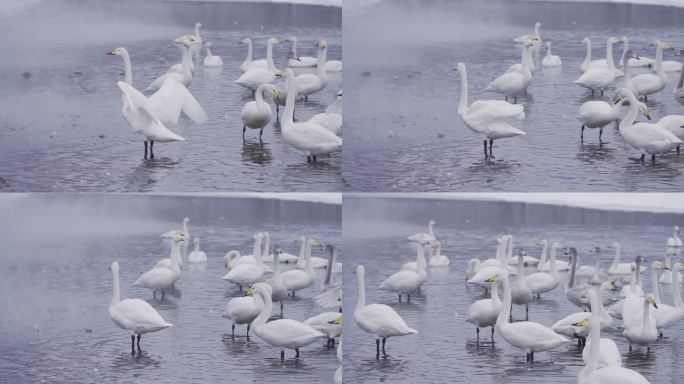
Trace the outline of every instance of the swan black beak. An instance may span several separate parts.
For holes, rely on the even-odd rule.
[[[113,51],[110,51],[105,54],[107,55],[115,55]]]

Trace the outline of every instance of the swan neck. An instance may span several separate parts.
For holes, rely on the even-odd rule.
[[[252,54],[252,44],[251,40],[248,44],[247,42],[247,56],[245,62],[247,63],[251,63],[253,55]]]
[[[551,273],[554,278],[558,278],[558,273],[556,263],[556,256],[557,248],[555,244],[551,246],[550,259],[550,265]]]
[[[513,240],[512,236],[510,237],[509,238],[507,244],[507,255],[506,257],[507,261],[511,259],[513,256],[512,257],[513,249]]]
[[[327,74],[325,70],[325,67],[327,59],[327,47],[319,49],[317,60],[317,73],[321,81],[327,81]]]
[[[194,250],[195,252],[199,252],[200,248],[199,242],[198,242],[194,244]]]
[[[305,257],[306,247],[306,240],[302,240],[300,243],[300,249],[297,261],[297,268],[302,269],[305,267],[305,261],[306,255]]]
[[[619,126],[620,129],[628,127],[634,124],[634,122],[636,119],[638,111],[638,102],[633,94],[629,93],[628,98],[630,102],[630,107],[626,116],[621,122]],[[619,257],[620,253],[619,248],[616,251],[616,255],[614,261],[614,265],[617,265],[619,262]]]
[[[251,325],[254,329],[266,323],[267,319],[270,317],[272,309],[272,300],[271,295],[265,294],[259,291],[258,295],[264,303],[263,307],[261,311],[258,316],[254,319]]]
[[[417,272],[420,276],[425,277],[426,273],[426,268],[425,251],[423,246],[422,245],[418,247],[417,262]]]
[[[273,43],[269,42],[267,48],[267,63],[269,70],[273,71],[277,71],[276,70],[273,60]]]
[[[183,46],[182,65],[182,69],[185,76],[191,74],[191,60],[192,60],[189,46]]]
[[[682,89],[682,88],[684,85],[684,70],[682,71],[681,72],[675,89],[677,90]],[[684,67],[684,57],[681,62]]]
[[[366,304],[365,303],[365,284],[364,280],[365,278],[364,273],[362,273],[357,276],[358,280],[358,289],[357,300],[356,311],[358,311],[364,308]]]
[[[591,47],[591,43],[589,40],[586,45],[586,54],[584,62],[582,63],[583,67],[584,65],[588,65],[590,64],[592,59]]]
[[[295,82],[294,75],[288,71],[286,82],[287,92],[285,110],[281,119],[282,129],[284,131],[294,124],[293,117],[294,119],[294,107],[296,94]]]
[[[200,32],[200,30],[199,25],[195,25],[195,37],[200,41],[201,41]]]
[[[315,272],[314,272],[311,261],[311,250],[312,244],[308,243],[306,248],[305,265],[305,269],[308,274],[313,276]]]
[[[494,305],[501,303],[501,300],[498,294],[499,281],[495,281],[492,285],[491,290],[490,297]]]
[[[270,252],[270,236],[266,236],[264,244],[263,251],[261,252],[261,256],[262,255],[268,256]]]
[[[460,99],[458,107],[458,113],[463,114],[467,111],[468,105],[468,83],[466,70],[465,69],[462,71],[460,71],[461,85],[461,92]]]
[[[132,67],[131,63],[130,56],[127,52],[123,52],[122,56],[124,61],[125,69],[125,80],[124,78],[125,83],[131,86],[133,86],[132,81]]]
[[[676,260],[674,257],[671,263],[672,265],[671,269],[672,277],[672,293],[675,307],[680,309],[684,309],[684,303],[682,299],[680,290],[679,273],[676,267]]]
[[[567,283],[567,288],[571,288],[574,286],[574,282],[576,271],[578,258],[575,254],[571,262],[570,270],[570,274]]]
[[[503,286],[503,297],[504,295],[503,306],[501,312],[500,312],[496,322],[497,326],[501,326],[507,323],[510,316],[512,300],[510,283],[507,276],[501,274],[501,282]],[[491,288],[494,289],[494,287]]]
[[[254,250],[253,257],[255,260],[255,264],[262,267],[264,266],[261,255],[261,246],[263,238],[262,240],[261,238],[256,241]]]
[[[113,295],[112,300],[110,306],[112,306],[117,305],[120,301],[120,289],[119,272],[118,270],[114,270],[112,271],[113,277]]]
[[[607,65],[609,69],[615,71],[616,69],[614,65],[613,56],[613,41],[609,39],[607,43],[606,57]]]
[[[525,44],[522,49],[521,59],[522,71],[523,75],[527,77],[528,77],[529,74],[531,76],[529,63],[528,58],[529,52],[529,47]]]
[[[172,250],[170,260],[172,268],[173,269],[179,268],[181,254],[180,247],[180,242],[174,240],[172,244]]]
[[[213,54],[210,47],[208,47],[207,46],[206,51],[208,57],[212,57],[213,55]]]
[[[547,48],[547,52],[546,56],[548,57],[552,56],[551,46],[548,46]]]
[[[547,260],[547,253],[548,243],[544,243],[543,245],[542,252],[540,256],[540,263],[538,264],[545,264]]]
[[[659,77],[663,75],[664,75],[663,63],[663,59],[662,48],[660,44],[658,44],[656,52],[656,69]]]
[[[651,268],[651,283],[653,294],[655,298],[656,302],[661,303],[661,299],[659,290],[658,277],[658,273],[657,269],[653,268]]]
[[[582,371],[580,375],[586,378],[589,374],[593,373],[598,367],[598,364],[600,352],[600,313],[598,310],[598,297],[595,295],[591,295],[591,311],[592,309],[590,320],[590,343],[589,360],[586,366]]]
[[[650,304],[651,303],[646,300],[644,300],[643,316],[642,325],[642,330],[647,330],[650,326],[650,315],[649,310]]]

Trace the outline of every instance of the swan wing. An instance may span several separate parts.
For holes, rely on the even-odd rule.
[[[156,331],[172,326],[172,324],[166,322],[156,310],[148,303],[139,299],[126,299],[110,307],[109,312],[113,321],[122,328],[137,334]]]
[[[600,384],[610,384],[614,383],[627,384],[647,384],[650,382],[640,374],[635,371],[621,367],[612,366],[600,369],[594,372],[588,379],[587,383]]]
[[[477,121],[484,122],[489,122],[504,119],[508,119],[523,120],[525,116],[524,107],[522,104],[512,104],[505,101],[497,100],[478,100],[472,104],[468,109],[467,116]]]
[[[553,331],[552,329],[535,322],[527,321],[520,321],[522,322],[509,323],[504,326],[508,329],[507,333],[509,338],[513,335],[514,339],[518,339],[518,344],[525,346],[532,346],[542,344],[553,341],[568,341],[565,337]]]
[[[170,78],[165,80],[160,88],[149,99],[158,109],[163,123],[178,123],[181,112],[188,116],[194,122],[199,124],[208,121],[208,117],[199,103],[188,90],[185,86],[174,79]]]
[[[341,294],[342,292],[339,285],[333,285],[326,290],[322,292],[316,296],[316,301],[319,306],[326,308],[335,307],[340,306],[341,302]]]
[[[377,334],[393,335],[419,333],[419,332],[409,327],[397,312],[389,306],[382,304],[369,304],[355,313],[355,320],[365,329],[370,333]]]

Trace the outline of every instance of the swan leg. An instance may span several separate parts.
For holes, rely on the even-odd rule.
[[[677,145],[676,149],[676,153],[679,154],[680,152],[680,145]]]
[[[487,141],[485,138],[484,143],[484,150],[485,160],[488,160],[487,142]]]
[[[281,349],[281,354],[280,352],[281,360],[284,360],[284,357],[285,353],[283,349]]]
[[[311,163],[311,156],[307,156],[307,163]]]
[[[476,327],[476,344],[479,344],[479,337],[480,331],[479,327]]]
[[[260,142],[262,142],[263,128],[260,129],[260,134],[259,138]]]
[[[645,160],[645,153],[642,153],[642,154],[639,160],[643,163]]]
[[[530,353],[530,362],[534,362],[534,351],[533,351],[531,352]]]
[[[144,159],[147,159],[148,155],[148,143],[146,139],[144,142]]]
[[[493,139],[490,139],[489,142],[489,157],[493,159],[494,158],[493,153]]]
[[[601,127],[600,130],[599,136],[599,140],[600,144],[604,143],[602,141],[602,135],[603,127]]]
[[[162,300],[165,298],[165,293],[163,289],[161,292],[162,294],[162,298],[161,296]]]
[[[526,321],[529,321],[529,308],[528,304],[525,304],[526,310]]]
[[[380,342],[379,338],[376,338],[376,359],[379,358],[380,350]]]
[[[336,342],[335,338],[331,338],[330,341],[332,349],[333,348],[335,347]]]
[[[132,347],[131,354],[134,355],[135,353],[135,335],[131,335],[131,349]]]
[[[517,104],[517,96],[514,96],[514,100],[513,104]]]
[[[312,157],[312,161],[315,162],[317,161],[316,155],[313,155]]]
[[[652,154],[651,157],[651,161],[654,162],[655,162],[656,157],[655,154]]]
[[[233,322],[231,329],[232,327],[231,331],[233,332],[231,332],[234,337],[235,331],[235,325]]]
[[[247,325],[247,336],[249,336],[250,326],[249,322]]]
[[[386,342],[386,338],[383,338],[382,341],[382,350],[383,356],[386,356],[385,346]]]
[[[401,292],[398,296],[399,302],[399,303],[403,302],[401,300]]]
[[[491,337],[492,347],[495,343],[494,338],[494,331],[495,329],[493,325],[491,328],[490,326],[491,330]]]
[[[139,352],[141,352],[140,343],[141,336],[139,333],[137,336],[137,347]]]
[[[630,342],[629,349],[630,354],[632,351],[632,345]]]
[[[410,294],[407,293],[407,302],[410,303]]]
[[[603,96],[604,95],[604,91],[602,88],[600,91],[600,95]]]
[[[243,125],[243,129],[242,134],[243,141],[244,141],[246,129],[246,126]]]
[[[299,358],[299,348],[296,348],[295,351],[296,351],[295,358]]]
[[[153,299],[156,299],[156,292],[157,291],[153,290]]]
[[[280,313],[281,311],[280,315],[282,319],[283,317],[283,302],[281,299],[280,304],[280,308],[281,310]]]
[[[154,159],[153,147],[154,141],[150,141],[150,159]]]

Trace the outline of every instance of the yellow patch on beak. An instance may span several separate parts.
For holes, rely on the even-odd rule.
[[[338,325],[341,324],[342,318],[341,314],[340,316],[339,316],[334,320],[329,322],[329,324],[334,324]]]
[[[253,288],[251,287],[247,290],[246,295],[247,296],[253,296],[254,292]]]
[[[492,275],[492,276],[488,278],[488,279],[484,281],[486,282],[492,282],[496,281],[497,275]]]
[[[585,325],[586,324],[586,320],[584,319],[581,320],[573,324],[572,325],[572,326],[576,326],[580,327]]]

